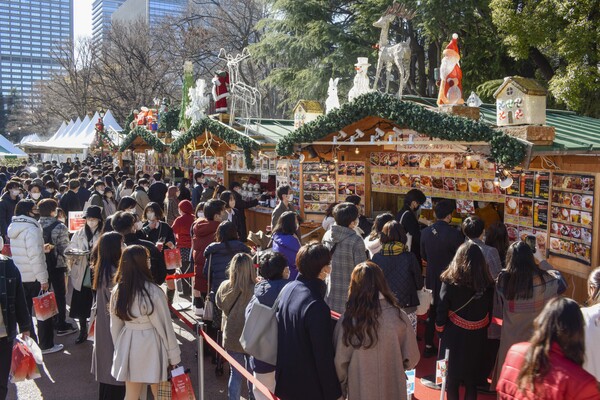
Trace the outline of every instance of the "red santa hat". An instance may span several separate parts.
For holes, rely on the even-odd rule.
[[[453,57],[451,56],[460,57],[460,55],[458,45],[458,34],[454,33],[451,40],[444,51],[443,50],[443,55],[446,56]]]

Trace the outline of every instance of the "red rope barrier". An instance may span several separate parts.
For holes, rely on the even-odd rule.
[[[205,341],[226,360],[229,362],[230,366],[234,368],[243,375],[246,379],[260,390],[262,394],[273,400],[278,400],[280,399],[270,392],[267,387],[259,381],[248,371],[233,358],[217,343],[207,334],[202,330],[199,331]],[[171,306],[169,306],[172,312],[187,326],[195,332],[195,325],[178,311]]]
[[[165,279],[166,280],[180,279],[187,278],[191,278],[195,276],[195,273],[191,272],[193,273],[181,274],[179,274],[167,275]]]
[[[504,325],[503,324],[503,320],[501,319],[496,317],[492,317],[492,321],[491,322],[500,326]],[[331,315],[332,319],[337,320],[339,320],[341,316],[341,314],[331,310]]]

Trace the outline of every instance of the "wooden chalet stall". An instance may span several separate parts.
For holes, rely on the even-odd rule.
[[[239,120],[231,126],[219,120],[218,116],[204,118],[176,139],[171,146],[171,153],[182,157],[192,169],[192,174],[201,170],[208,179],[214,179],[228,189],[233,182],[238,182],[243,186],[242,195],[246,200],[257,199],[260,205],[246,210],[247,226],[248,231],[266,231],[269,225],[274,203],[269,200],[275,196],[277,157],[275,151],[275,145],[280,139],[293,130],[293,121],[260,119]]]
[[[139,171],[150,174],[162,170],[172,162],[164,158],[169,155],[168,150],[168,145],[165,138],[160,139],[157,133],[150,131],[143,127],[139,126],[128,132],[124,138],[119,150],[119,166],[133,175]]]

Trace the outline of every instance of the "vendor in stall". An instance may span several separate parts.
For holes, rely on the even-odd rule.
[[[475,212],[476,215],[484,221],[486,231],[492,224],[501,220],[500,216],[493,203],[482,201],[477,202],[478,207]]]
[[[235,207],[239,212],[239,235],[241,241],[246,242],[247,240],[247,228],[245,210],[249,208],[254,207],[258,205],[258,199],[253,199],[249,201],[244,200],[241,195],[242,185],[238,182],[232,182],[230,185],[230,189],[232,192],[235,199]]]

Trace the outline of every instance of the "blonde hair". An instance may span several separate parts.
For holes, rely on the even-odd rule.
[[[238,253],[231,260],[227,271],[232,288],[236,288],[243,292],[252,291],[255,285],[257,277],[257,273],[251,257],[245,253]]]

